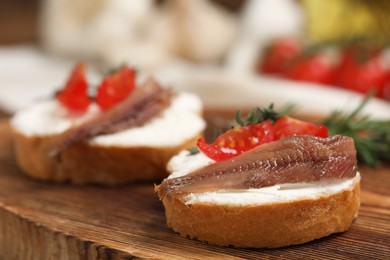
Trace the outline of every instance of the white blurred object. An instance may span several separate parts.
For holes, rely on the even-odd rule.
[[[241,19],[240,23],[241,33],[238,40],[228,54],[226,65],[228,69],[240,72],[252,72],[256,62],[259,57],[259,50],[263,49],[268,42],[272,39],[279,36],[293,36],[302,37],[304,27],[304,17],[301,8],[295,0],[249,0],[244,9],[241,15]]]
[[[162,38],[166,40],[165,44],[171,52],[194,61],[201,62],[212,62],[217,61],[225,55],[235,39],[238,33],[237,20],[233,15],[211,3],[209,0],[174,0],[169,2],[164,11],[162,11],[155,28],[156,36],[156,40]],[[163,37],[168,34],[170,37]]]
[[[44,0],[42,8],[42,13],[41,30],[44,47],[51,52],[66,56],[77,57],[80,59],[92,59],[104,63],[108,63],[107,66],[116,66],[121,63],[128,62],[132,65],[138,65],[141,67],[146,67],[160,63],[167,58],[158,44],[154,45],[151,44],[145,28],[149,27],[153,17],[153,0],[147,0],[138,1],[130,0]],[[141,51],[142,57],[138,56]]]
[[[156,73],[158,80],[166,85],[172,86],[179,90],[183,90],[195,93],[200,96],[206,108],[212,108],[220,110],[234,110],[239,109],[243,110],[250,109],[257,106],[263,107],[268,106],[273,103],[277,109],[290,104],[295,104],[297,114],[317,116],[324,116],[335,110],[351,111],[359,105],[364,96],[358,93],[342,89],[327,87],[319,84],[293,81],[264,76],[262,77],[255,75],[234,73],[218,68],[205,67],[199,68],[181,64],[175,66],[165,68]],[[390,120],[390,103],[380,99],[374,98],[362,109],[362,114],[367,115],[373,118]]]
[[[226,54],[237,33],[236,21],[233,16],[205,0],[170,0],[164,8],[159,7],[151,0],[56,0],[44,0],[42,10],[42,21],[41,25],[43,45],[51,52],[81,58],[86,58],[98,61],[107,67],[117,66],[123,62],[141,69],[151,69],[162,66],[178,58],[187,58],[192,60],[212,62],[216,61]]]

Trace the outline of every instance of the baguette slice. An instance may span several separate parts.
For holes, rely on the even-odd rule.
[[[257,248],[272,248],[304,243],[316,239],[327,236],[333,233],[346,231],[357,216],[360,203],[359,195],[360,191],[360,176],[358,172],[354,178],[337,180],[306,184],[285,184],[259,189],[209,192],[177,196],[169,195],[162,197],[168,226],[183,236],[222,246],[227,246]],[[184,152],[171,159],[168,168],[173,173],[170,177],[180,176],[213,162],[201,154],[190,156]]]
[[[59,160],[50,156],[49,154],[57,137],[69,128],[82,122],[93,116],[97,108],[92,106],[85,116],[78,118],[70,118],[55,100],[40,103],[24,111],[17,113],[11,121],[15,135],[14,149],[17,161],[22,170],[28,175],[35,178],[48,181],[63,182],[68,181],[79,184],[88,183],[95,183],[111,185],[139,181],[153,181],[160,180],[168,175],[166,165],[170,158],[181,150],[192,146],[205,127],[205,123],[201,117],[202,106],[200,101],[196,96],[186,93],[180,93],[175,97],[170,106],[157,116],[141,127],[136,127],[116,133],[94,137],[88,141],[75,144],[63,151]]]

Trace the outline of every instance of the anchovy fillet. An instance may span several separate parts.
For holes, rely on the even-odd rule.
[[[355,177],[357,170],[356,152],[352,138],[344,136],[335,136],[328,138],[322,138],[304,135],[287,137],[277,141],[261,145],[232,159],[212,164],[181,177],[173,178],[164,180],[156,189],[161,198],[167,195],[173,195],[204,192],[210,192],[220,190],[231,190],[259,188],[286,183],[314,182],[326,179],[347,178]]]

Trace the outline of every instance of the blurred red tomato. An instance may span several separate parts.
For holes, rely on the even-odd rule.
[[[266,49],[263,57],[257,67],[257,71],[267,74],[278,74],[282,73],[285,68],[290,61],[297,56],[298,56],[301,51],[301,45],[297,40],[289,38],[279,38],[272,42]]]
[[[293,61],[283,74],[287,78],[300,81],[305,81],[318,83],[323,84],[331,84],[334,80],[336,73],[337,68],[336,64],[326,57],[325,54],[313,54],[315,55],[302,56]]]
[[[386,81],[380,89],[378,95],[380,97],[388,101],[390,101],[390,73],[389,71]]]
[[[389,82],[389,72],[384,63],[382,55],[380,51],[376,49],[370,50],[359,48],[349,48],[344,50],[336,79],[335,84],[342,87],[362,93],[366,93],[374,89],[379,97],[384,97],[385,92],[386,82]]]
[[[136,73],[132,68],[124,67],[116,72],[104,78],[97,90],[96,102],[102,110],[106,110],[118,104],[128,97],[131,94],[135,87]]]
[[[73,113],[80,114],[86,112],[90,104],[90,100],[88,96],[88,85],[86,77],[86,65],[82,62],[78,62],[74,67],[64,87],[58,94],[56,97],[60,104],[64,107],[69,111]]]

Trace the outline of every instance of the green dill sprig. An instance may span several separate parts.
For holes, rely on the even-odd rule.
[[[125,63],[122,63],[117,66],[111,68],[103,74],[105,75],[103,76],[109,76],[114,74],[118,72],[122,69],[126,67],[128,67],[132,69],[135,73],[136,74],[138,74],[137,68],[136,70],[134,67],[132,67]]]
[[[186,150],[191,154],[189,155],[194,155],[199,153],[200,152],[198,148],[195,146],[193,147],[191,147]]]
[[[349,136],[354,139],[358,160],[370,166],[379,166],[381,160],[390,160],[390,120],[385,121],[372,119],[367,116],[360,115],[362,110],[373,95],[372,94],[366,96],[358,106],[352,112],[348,113],[340,111],[334,111],[327,117],[321,123],[328,127],[329,135],[334,135],[336,134]]]
[[[126,66],[126,64],[122,63],[121,64],[116,66],[109,69],[104,74],[104,76],[109,76],[114,74],[120,71],[120,70]]]
[[[252,124],[256,124],[269,120],[273,123],[278,119],[284,115],[289,111],[291,110],[291,106],[286,107],[283,112],[276,112],[272,103],[268,108],[264,108],[262,109],[258,107],[252,109],[248,114],[246,118],[242,118],[240,109],[237,111],[235,121],[236,119],[236,123],[240,126],[244,126]]]

